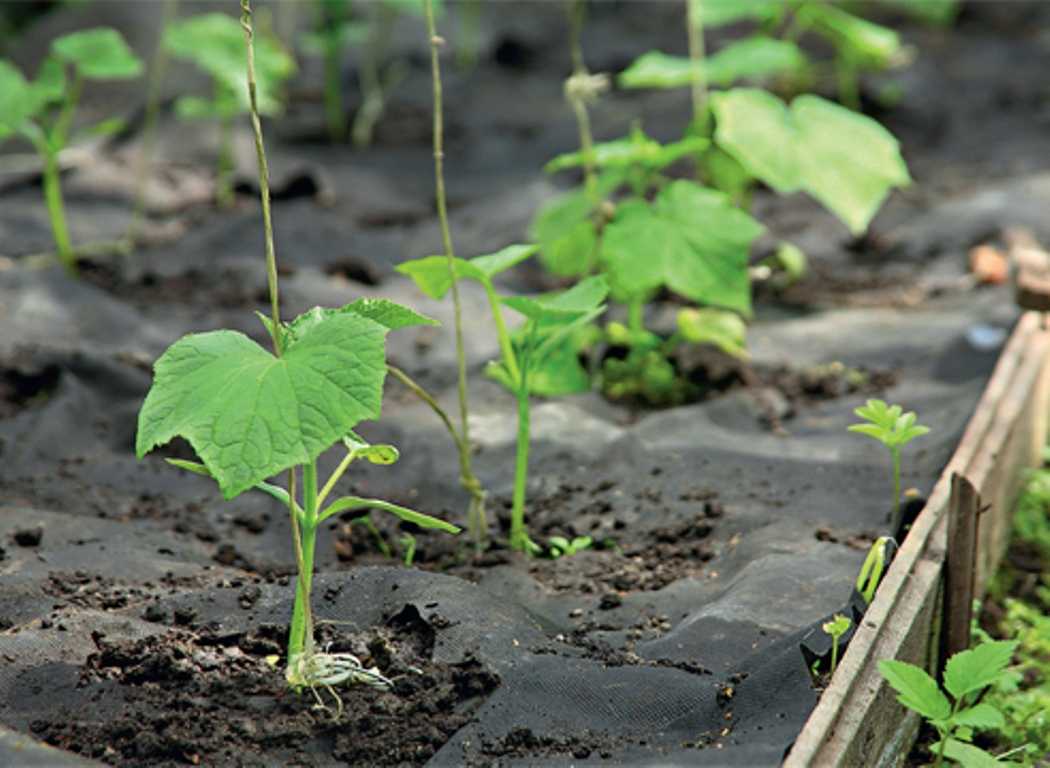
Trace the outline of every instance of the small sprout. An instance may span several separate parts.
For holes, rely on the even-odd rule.
[[[896,533],[900,523],[900,468],[901,462],[900,449],[912,440],[926,434],[931,430],[927,427],[917,424],[916,412],[903,412],[901,405],[889,406],[885,401],[870,398],[865,405],[854,410],[855,414],[867,422],[849,426],[849,431],[866,435],[880,442],[890,450],[893,468],[893,500],[891,520],[893,533]]]
[[[839,641],[842,636],[848,631],[852,624],[851,620],[847,617],[841,614],[835,614],[831,620],[824,623],[821,627],[825,633],[831,636],[832,640],[832,644],[830,674],[834,675],[837,665],[838,659]]]
[[[403,561],[406,567],[412,567],[417,547],[417,539],[410,533],[405,533],[400,537],[399,541],[404,551]]]
[[[869,550],[857,579],[856,584],[857,591],[863,598],[866,604],[870,604],[884,573],[885,569],[897,548],[896,540],[889,536],[883,536],[876,539]]]
[[[556,559],[565,556],[571,556],[583,550],[591,548],[594,542],[591,536],[580,536],[574,537],[571,541],[562,536],[552,536],[548,541],[548,548],[551,558]]]

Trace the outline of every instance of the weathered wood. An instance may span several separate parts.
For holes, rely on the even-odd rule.
[[[902,545],[832,679],[784,762],[784,767],[823,766],[894,765],[914,735],[915,719],[899,704],[877,671],[878,659],[897,658],[931,669],[937,658],[942,568],[947,548],[947,524],[952,474],[964,474],[992,508],[982,520],[982,535],[977,541],[978,567],[975,585],[978,594],[1001,558],[1023,469],[1036,464],[1047,436],[1047,414],[1050,409],[1050,333],[1043,329],[1042,316],[1031,312],[1021,318],[1010,337],[963,436],[925,506]]]
[[[948,526],[945,568],[944,617],[940,658],[942,662],[954,654],[969,647],[977,561],[976,543],[979,520],[980,498],[974,485],[962,475],[954,472],[951,477],[951,492],[948,509]]]

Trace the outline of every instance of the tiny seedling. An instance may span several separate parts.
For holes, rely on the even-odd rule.
[[[178,117],[185,120],[213,120],[219,123],[220,134],[216,178],[216,201],[225,207],[233,203],[233,130],[235,118],[249,111],[243,64],[245,53],[244,33],[239,23],[232,17],[222,13],[208,13],[194,16],[171,24],[164,31],[163,44],[172,56],[192,62],[209,75],[212,82],[211,96],[183,95],[175,102],[175,110]],[[295,71],[294,60],[272,36],[260,35],[253,41],[260,53],[257,71],[257,102],[260,114],[277,115],[282,111],[281,86]]]
[[[900,405],[889,406],[885,401],[870,398],[865,405],[856,409],[854,413],[866,422],[849,426],[849,431],[866,435],[880,442],[890,451],[893,477],[893,499],[891,519],[892,529],[896,533],[901,523],[900,512],[901,458],[901,448],[912,440],[928,433],[930,428],[916,423],[917,419],[915,412],[903,412]]]
[[[405,533],[400,537],[399,542],[403,549],[403,561],[406,567],[412,567],[414,560],[417,549],[417,541],[415,536],[410,533]]]
[[[1008,666],[1017,645],[1016,641],[992,641],[953,655],[947,662],[944,673],[944,691],[923,668],[901,661],[884,659],[878,663],[880,673],[898,694],[898,701],[924,718],[938,732],[939,740],[931,746],[935,753],[934,768],[940,768],[946,758],[968,766],[1000,765],[995,756],[972,743],[974,731],[1000,730],[1006,722],[1000,710],[985,702],[977,703],[984,690],[1011,675]]]
[[[822,624],[822,630],[832,638],[832,645],[830,667],[830,674],[834,675],[838,663],[839,642],[842,636],[848,631],[852,624],[851,620],[847,617],[841,614],[835,614],[832,619]]]
[[[557,536],[551,536],[548,541],[548,550],[551,558],[556,559],[561,557],[570,556],[584,550],[589,549],[593,546],[593,539],[589,536],[580,536],[574,537],[571,541],[565,537]]]
[[[867,605],[871,603],[884,574],[885,570],[896,551],[898,545],[892,536],[881,536],[876,539],[871,546],[856,580],[856,589]]]
[[[120,130],[123,124],[119,119],[109,119],[88,128],[73,132],[73,118],[85,81],[133,79],[141,74],[143,65],[118,32],[109,28],[96,28],[73,33],[55,39],[34,80],[30,82],[8,61],[0,59],[0,141],[17,134],[31,142],[43,162],[43,189],[58,258],[70,274],[76,274],[76,259],[67,227],[60,183],[60,154],[70,142],[92,135],[108,135]]]
[[[281,321],[266,158],[258,113],[249,0],[241,0],[242,22],[246,38],[248,100],[258,159],[271,316],[259,315],[272,340],[273,353],[237,331],[223,330],[188,335],[173,344],[156,362],[154,380],[139,414],[135,448],[138,458],[179,435],[189,441],[201,462],[172,460],[177,466],[214,479],[227,501],[252,488],[267,493],[288,507],[298,575],[288,643],[286,681],[294,690],[325,688],[347,681],[383,682],[350,655],[317,652],[314,646],[311,594],[316,536],[320,524],[335,515],[359,509],[382,510],[419,526],[458,534],[457,526],[388,502],[349,495],[329,501],[339,480],[355,460],[389,465],[399,457],[393,446],[369,444],[352,431],[359,421],[379,418],[386,367],[385,336],[392,329],[435,322],[393,302],[363,299],[339,309],[315,308],[286,323]],[[345,456],[323,484],[319,484],[317,458],[337,443],[345,449]],[[287,489],[269,482],[272,476],[288,470]]]

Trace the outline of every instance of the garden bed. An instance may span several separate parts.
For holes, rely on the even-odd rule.
[[[223,503],[209,480],[175,471],[159,455],[193,458],[180,443],[139,463],[134,456],[135,421],[157,355],[184,333],[226,326],[265,339],[250,310],[266,308],[266,281],[249,154],[243,159],[238,203],[224,212],[198,202],[204,172],[185,158],[207,156],[208,142],[167,116],[161,119],[160,168],[149,229],[158,242],[125,258],[95,257],[79,282],[35,259],[50,237],[33,178],[7,181],[0,218],[4,260],[0,274],[0,574],[0,724],[0,762],[234,765],[251,761],[308,764],[777,764],[798,737],[791,760],[810,760],[846,700],[864,702],[857,688],[885,640],[922,661],[944,544],[945,469],[975,473],[983,497],[1007,500],[1013,486],[995,479],[1027,460],[1021,449],[999,464],[981,458],[1045,401],[1045,387],[1022,396],[1003,384],[1005,365],[1036,379],[1044,337],[1029,316],[1020,322],[1006,287],[976,287],[967,274],[966,249],[1019,223],[1045,238],[1047,193],[1037,130],[1006,106],[971,130],[996,134],[996,161],[972,161],[961,133],[980,104],[934,97],[1005,48],[1039,62],[1040,48],[1006,41],[991,24],[1021,34],[992,9],[973,10],[957,31],[966,44],[909,28],[922,50],[894,124],[919,184],[891,201],[866,240],[856,241],[810,200],[758,195],[764,222],[808,251],[812,274],[786,293],[762,291],[750,337],[753,375],[715,356],[694,362],[703,399],[665,411],[612,402],[592,393],[536,403],[528,520],[533,538],[591,536],[596,546],[568,557],[528,559],[505,548],[514,456],[513,398],[479,372],[499,352],[485,321],[466,324],[476,472],[489,490],[496,544],[478,557],[462,539],[417,531],[414,567],[401,566],[360,523],[336,517],[320,531],[315,589],[319,639],[382,669],[394,689],[341,688],[344,712],[315,711],[313,696],[290,694],[267,657],[281,654],[291,609],[294,567],[286,508],[258,494]],[[430,203],[429,82],[419,56],[420,29],[408,26],[394,44],[416,55],[369,152],[320,144],[321,106],[302,92],[288,118],[271,125],[275,215],[286,315],[375,295],[408,304],[442,321],[442,326],[391,335],[389,357],[452,408],[456,395],[450,307],[422,296],[393,266],[437,249],[439,238]],[[574,146],[574,126],[559,85],[567,64],[561,10],[527,6],[487,18],[483,60],[475,71],[450,75],[448,168],[454,234],[460,253],[482,253],[521,237],[536,206],[554,191],[538,171],[545,159]],[[820,704],[799,648],[827,616],[845,606],[869,542],[887,531],[888,471],[880,448],[846,432],[854,408],[871,395],[902,403],[934,430],[906,451],[905,486],[927,502],[869,614],[879,631],[862,628]],[[400,447],[398,465],[353,469],[344,487],[462,523],[466,505],[453,446],[430,410],[389,379],[382,422],[361,426],[363,436]],[[127,185],[97,185],[101,169],[126,174],[138,140],[133,132],[69,175],[69,215],[76,240],[106,239],[128,224]],[[594,71],[615,70],[642,50],[683,46],[666,38],[680,9],[651,4],[595,11],[586,42]],[[681,94],[616,95],[594,115],[598,136],[617,136],[638,113],[654,136],[684,121]],[[30,68],[35,44],[84,21],[75,7],[46,19],[15,52]],[[102,4],[110,22],[141,42],[153,30],[133,5]],[[554,285],[534,268],[522,266],[502,281],[507,291],[534,292]],[[487,317],[483,293],[463,285],[467,318]],[[377,519],[379,536],[398,555],[404,528]],[[675,306],[667,300],[650,309],[654,326],[668,325]],[[998,84],[1012,75],[1001,63],[981,75]],[[25,741],[24,734],[67,751],[61,758]],[[999,435],[980,451],[974,433]],[[983,558],[982,574],[995,564],[994,546]]]

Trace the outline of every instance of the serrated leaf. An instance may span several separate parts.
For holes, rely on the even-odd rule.
[[[228,330],[186,336],[171,346],[155,364],[155,379],[139,414],[135,451],[138,457],[179,435],[187,439],[219,484],[225,498],[230,499],[279,471],[313,460],[363,419],[379,417],[385,368],[384,327],[370,320],[348,313],[325,318],[295,338],[287,337],[283,356],[279,359],[244,335]]]
[[[204,13],[173,23],[164,31],[163,44],[173,56],[191,61],[224,85],[232,96],[239,112],[245,112],[248,108],[246,61],[246,42],[244,32],[236,18],[220,13]],[[282,83],[295,72],[294,60],[273,37],[257,31],[254,40],[258,107],[262,114],[278,114],[281,110],[280,90]],[[229,107],[223,103],[212,102],[212,111],[225,113]],[[197,116],[204,115],[204,111],[196,111]]]
[[[708,308],[706,309],[685,309],[678,312],[677,319],[677,326],[684,340],[693,343],[713,344],[727,354],[739,358],[747,357],[746,341],[747,325],[737,313]]]
[[[945,719],[951,715],[951,704],[932,678],[923,670],[911,664],[895,660],[882,660],[877,663],[881,674],[897,692],[900,703],[930,720]]]
[[[819,97],[807,95],[796,98],[789,107],[768,92],[754,89],[736,89],[711,95],[711,102],[717,124],[715,138],[718,145],[738,160],[749,172],[781,193],[802,190],[814,197],[840,218],[855,235],[865,230],[891,189],[908,185],[910,178],[895,138],[875,121]]]
[[[140,76],[143,70],[143,64],[129,47],[119,32],[110,28],[93,28],[72,33],[58,38],[52,42],[51,49],[60,60],[72,64],[82,77],[89,79],[130,79]]]
[[[855,424],[848,427],[848,431],[867,435],[881,441],[883,441],[887,436],[886,430],[879,426],[874,424]]]
[[[31,88],[19,70],[6,60],[0,60],[0,140],[15,133],[36,114],[40,103],[34,96]]]
[[[954,654],[948,661],[945,668],[944,679],[945,688],[957,699],[969,693],[980,690],[996,681],[1010,663],[1013,653],[1017,646],[1017,642],[1004,640],[983,643],[973,648]]]
[[[503,303],[531,320],[546,323],[555,323],[570,322],[590,312],[602,304],[609,292],[608,284],[604,276],[592,276],[581,281],[566,291],[537,297],[515,296],[502,298]]]
[[[955,726],[967,726],[979,730],[992,730],[1001,728],[1006,724],[1003,714],[992,705],[985,703],[980,703],[972,707],[959,711],[950,719]]]
[[[648,296],[663,286],[696,302],[733,310],[746,315],[750,314],[750,287],[747,265],[751,242],[763,232],[762,225],[733,205],[725,195],[688,181],[678,180],[666,186],[651,204],[636,199],[620,205],[613,221],[606,227],[601,247],[601,260],[608,272],[613,296],[619,300]]]
[[[956,739],[949,738],[945,744],[944,755],[951,760],[958,762],[964,768],[1001,768],[1004,764],[996,759],[994,755],[972,744],[967,744]],[[940,741],[930,747],[936,754],[939,749]]]
[[[423,325],[435,326],[440,324],[437,320],[422,314],[410,308],[387,299],[377,298],[361,298],[333,312],[349,312],[374,321],[390,330],[397,330],[407,327]]]
[[[538,245],[511,245],[497,252],[468,259],[457,258],[453,259],[453,268],[457,280],[472,279],[485,283],[499,273],[516,265],[536,252]],[[432,298],[441,299],[451,287],[452,283],[447,257],[443,255],[435,255],[408,261],[397,266],[397,271],[410,277],[421,291]]]

